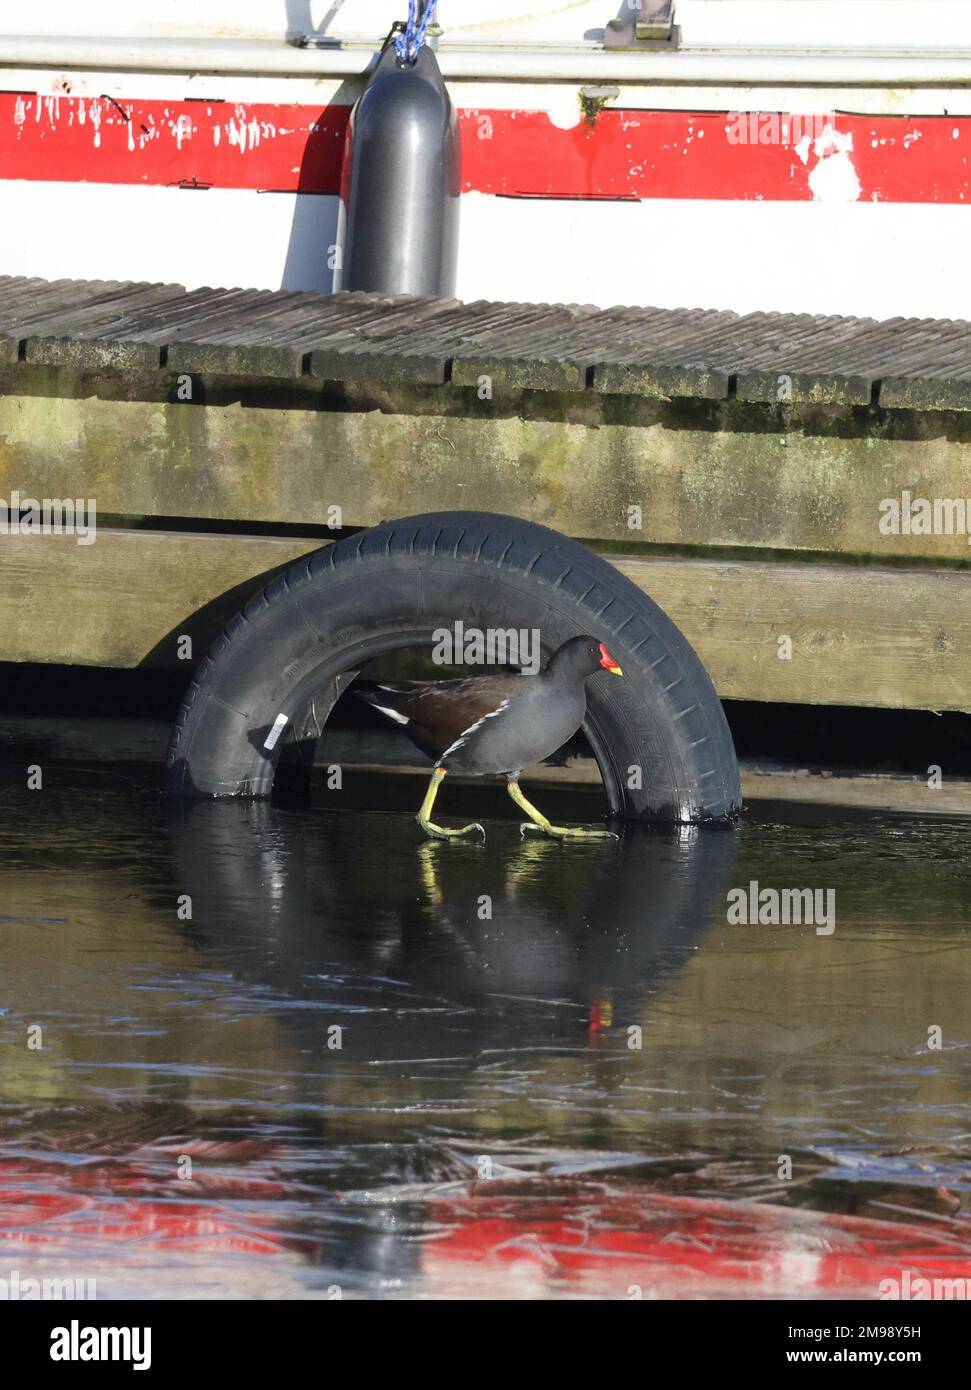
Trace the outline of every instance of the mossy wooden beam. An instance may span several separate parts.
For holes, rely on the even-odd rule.
[[[781,408],[743,402],[680,401],[523,393],[479,401],[473,388],[347,388],[339,402],[317,396],[301,407],[268,384],[258,391],[241,388],[223,404],[182,404],[157,400],[105,398],[75,382],[77,394],[64,394],[65,369],[34,367],[52,374],[46,387],[38,374],[35,394],[0,394],[0,496],[93,497],[102,517],[154,516],[287,524],[330,524],[338,506],[345,526],[361,526],[423,510],[474,509],[513,513],[585,539],[624,544],[646,543],[708,549],[797,550],[851,556],[971,564],[967,527],[938,535],[880,529],[887,498],[955,499],[971,514],[971,416],[847,409],[807,404]]]
[[[971,574],[784,564],[614,557],[614,563],[664,608],[697,648],[723,698],[795,703],[971,710]],[[244,536],[101,530],[94,545],[80,547],[72,537],[0,537],[0,660],[134,667],[142,664],[173,666],[198,660],[225,622],[264,581],[319,545],[320,541]]]

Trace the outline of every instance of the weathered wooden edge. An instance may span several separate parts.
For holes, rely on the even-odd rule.
[[[698,649],[722,697],[788,703],[971,710],[971,574],[865,569],[764,562],[612,557],[618,569],[657,601]],[[229,618],[270,575],[326,542],[317,540],[101,529],[94,545],[78,545],[74,537],[0,536],[0,659],[130,667],[142,664],[179,667],[178,640],[189,632],[198,660]],[[791,656],[780,658],[782,638],[790,638]]]
[[[885,408],[905,408],[920,411],[944,410],[971,411],[971,379],[951,378],[925,378],[898,376],[883,378],[879,384],[879,404]]]
[[[446,379],[449,359],[445,355],[401,354],[361,351],[344,351],[328,349],[313,349],[309,355],[310,376],[318,380],[362,380],[385,384],[392,383],[442,385]]]
[[[24,339],[24,360],[31,364],[67,367],[82,370],[140,371],[153,372],[159,370],[161,353],[158,345],[146,342],[98,339],[61,338],[49,336],[35,336]]]
[[[722,400],[728,397],[732,375],[727,371],[694,366],[679,366],[640,364],[600,363],[593,368],[591,385],[594,391],[604,394],[637,395],[654,398],[675,397],[689,397],[713,400]]]
[[[739,400],[776,404],[784,402],[855,405],[870,404],[874,380],[870,376],[792,372],[772,369],[737,373],[736,382],[736,395]]]
[[[293,348],[264,345],[241,346],[217,344],[173,343],[166,348],[165,364],[170,371],[189,373],[284,379],[288,380],[300,376],[303,371],[304,353]]]
[[[441,385],[448,381],[474,388],[487,376],[494,388],[646,397],[724,400],[732,393],[745,402],[775,404],[781,401],[825,405],[860,406],[875,401],[885,409],[971,411],[971,378],[895,376],[880,378],[863,373],[785,372],[783,366],[735,373],[725,369],[645,363],[599,362],[591,366],[582,359],[429,353],[400,353],[371,349],[298,348],[290,346],[171,342],[167,345],[144,341],[35,335],[0,337],[0,364],[17,362],[88,370],[155,373],[162,367],[186,373],[285,381],[309,375],[315,380],[372,382],[378,384]]]
[[[467,356],[459,354],[452,359],[451,378],[455,385],[477,387],[482,378],[488,378],[494,388],[517,390],[527,389],[556,392],[576,392],[585,390],[587,385],[587,369],[583,364],[566,360],[531,358],[513,359],[489,356]]]

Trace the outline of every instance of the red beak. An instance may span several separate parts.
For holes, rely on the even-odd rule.
[[[604,644],[600,642],[599,647],[601,657],[600,666],[612,674],[620,676],[624,673],[609,652]]]

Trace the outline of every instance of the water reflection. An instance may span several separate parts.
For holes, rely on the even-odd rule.
[[[107,1293],[262,1296],[443,1293],[704,1292],[875,1293],[879,1277],[902,1264],[968,1273],[968,931],[971,891],[960,826],[892,823],[629,835],[620,845],[519,842],[514,823],[496,824],[485,846],[422,844],[408,817],[218,803],[171,809],[147,786],[79,781],[38,795],[5,792],[0,949],[0,1275],[78,1267]],[[726,891],[750,881],[838,888],[838,926],[830,939],[802,927],[728,926]],[[941,1028],[942,1049],[928,1048],[929,1028]],[[43,1047],[26,1046],[39,1025]]]
[[[474,847],[418,843],[395,818],[395,833],[373,843],[374,826],[355,817],[330,816],[311,823],[265,805],[203,804],[191,807],[172,829],[174,883],[194,904],[190,937],[215,955],[230,954],[262,990],[285,990],[290,1002],[310,1005],[287,1013],[298,1048],[318,1036],[322,980],[340,983],[330,1008],[344,1019],[342,1051],[357,1044],[367,1061],[439,1057],[446,1039],[456,1038],[455,1056],[472,1061],[484,1052],[564,1045],[581,1046],[653,989],[696,948],[710,923],[712,904],[723,899],[736,854],[736,833],[687,830],[670,836],[632,832],[624,842],[570,847],[509,837]],[[514,1037],[507,1010],[515,1009]]]

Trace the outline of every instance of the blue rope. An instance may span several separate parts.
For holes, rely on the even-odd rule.
[[[426,41],[427,30],[434,16],[437,0],[409,0],[409,14],[405,30],[395,38],[394,43],[399,60],[403,63],[413,64],[417,59],[420,52]],[[423,10],[419,20],[419,3],[423,3]]]

